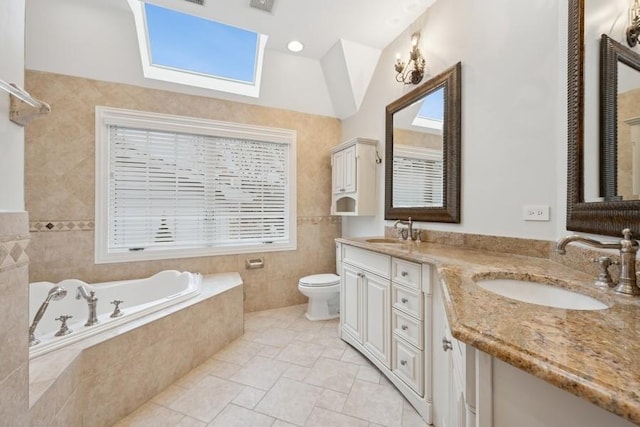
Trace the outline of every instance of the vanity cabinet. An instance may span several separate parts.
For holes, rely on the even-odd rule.
[[[341,304],[340,327],[341,337],[359,351],[380,369],[411,403],[426,421],[431,423],[432,388],[431,383],[431,281],[432,271],[430,266],[401,259],[349,245],[342,244]]]
[[[332,169],[332,196],[331,215],[355,216],[360,215],[376,215],[376,155],[377,141],[363,138],[354,138],[337,146],[332,149],[331,165]]]
[[[347,334],[385,366],[389,368],[391,359],[390,326],[390,284],[389,273],[390,257],[380,254],[349,246],[343,246],[341,285],[341,324],[343,333]]]
[[[454,338],[451,333],[444,308],[441,284],[437,282],[433,292],[433,346],[434,350],[433,363],[434,411],[434,422],[436,426],[451,427],[464,427],[476,425],[475,406],[475,350]]]

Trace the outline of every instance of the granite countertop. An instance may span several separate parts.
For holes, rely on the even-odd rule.
[[[340,242],[405,259],[436,266],[444,291],[446,312],[453,336],[461,341],[589,401],[636,424],[640,423],[640,298],[619,295],[609,289],[601,289],[592,284],[595,277],[546,259],[468,249],[462,247],[430,243],[379,244],[366,242],[366,238],[335,239]],[[480,288],[472,279],[477,275],[488,278],[510,278],[546,282],[591,296],[608,305],[609,309],[584,311],[554,308],[526,303],[503,297]]]

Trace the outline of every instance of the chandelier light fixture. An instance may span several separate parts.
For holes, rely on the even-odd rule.
[[[640,5],[638,0],[634,0],[629,10],[629,25],[626,30],[626,34],[627,42],[630,47],[634,47],[638,43],[640,35]]]
[[[401,60],[400,54],[397,55],[395,65],[395,70],[397,73],[396,78],[397,82],[407,84],[418,84],[423,79],[426,62],[419,49],[418,45],[420,38],[420,32],[414,32],[411,37],[412,48],[411,48],[409,61],[405,63],[405,62]]]

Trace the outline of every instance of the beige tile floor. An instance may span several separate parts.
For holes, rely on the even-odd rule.
[[[132,426],[158,427],[162,426],[257,427],[315,426],[322,427],[369,427],[384,426],[419,427],[427,426],[413,408],[379,371],[355,350],[337,337],[338,320],[311,322],[304,317],[305,305],[245,314],[245,334],[163,391],[133,413],[115,425],[119,427]]]

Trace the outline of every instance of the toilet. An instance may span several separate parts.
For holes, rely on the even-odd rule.
[[[340,276],[332,273],[326,274],[318,274],[302,277],[299,281],[298,287],[299,291],[309,299],[305,316],[308,319],[312,321],[333,319],[339,317],[339,306]],[[340,272],[340,250],[339,245],[336,245],[336,271]]]

